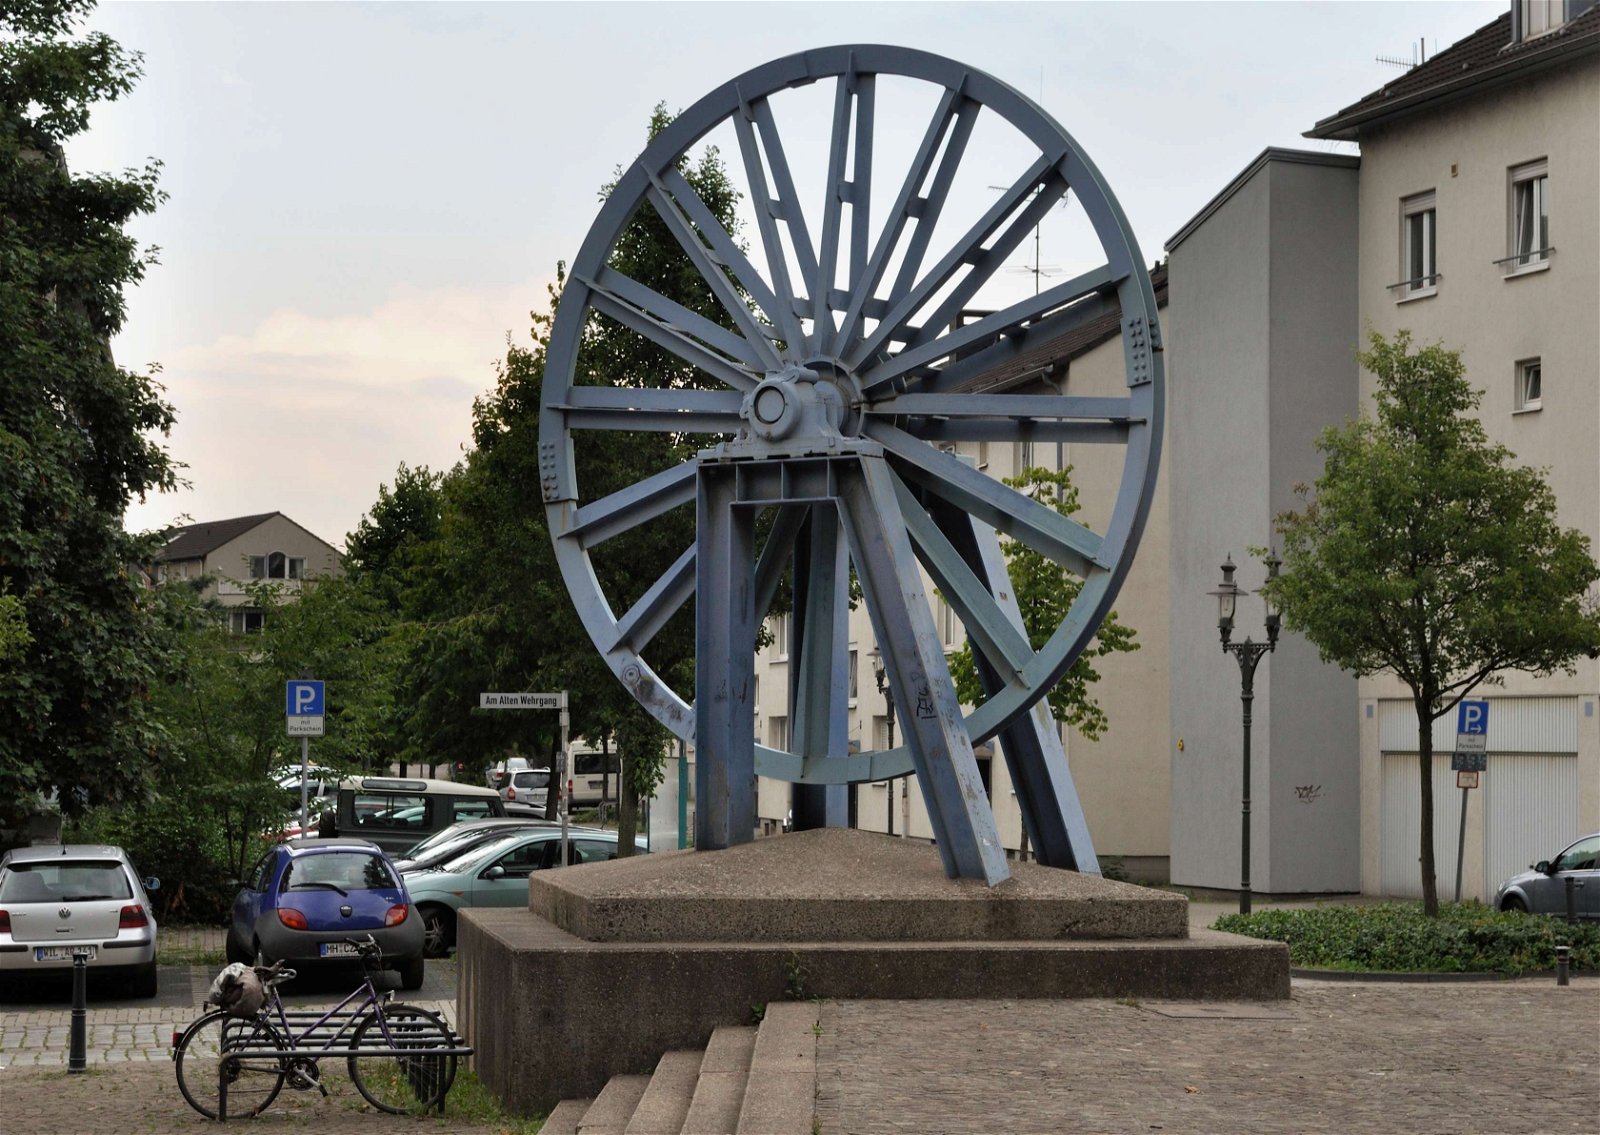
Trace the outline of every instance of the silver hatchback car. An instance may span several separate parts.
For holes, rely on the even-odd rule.
[[[140,880],[124,850],[116,846],[67,844],[14,849],[0,858],[0,977],[8,978],[51,971],[70,972],[76,955],[82,954],[91,973],[113,971],[128,976],[135,997],[155,997],[158,983],[156,960],[157,925],[147,891],[159,886],[158,880]]]
[[[1493,904],[1496,910],[1559,915],[1566,914],[1566,889],[1569,879],[1574,887],[1575,916],[1584,919],[1600,919],[1600,833],[1595,833],[1576,841],[1551,860],[1541,860],[1529,869],[1505,880],[1497,890]]]

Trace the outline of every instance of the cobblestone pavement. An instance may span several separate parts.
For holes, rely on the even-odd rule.
[[[1585,980],[1561,989],[1548,977],[1535,981],[1413,984],[1295,981],[1291,1001],[1248,1005],[1116,1001],[904,1002],[834,1002],[823,1005],[818,1056],[818,1113],[825,1135],[896,1133],[1244,1133],[1495,1133],[1594,1133],[1600,1130],[1600,982]]]

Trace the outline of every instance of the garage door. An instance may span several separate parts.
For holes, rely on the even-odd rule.
[[[1385,753],[1383,759],[1382,812],[1382,894],[1420,899],[1423,894],[1420,868],[1421,794],[1417,755],[1413,753]],[[1434,806],[1434,852],[1438,894],[1447,901],[1454,896],[1461,801],[1448,755],[1435,754],[1432,766],[1432,787]],[[1470,864],[1464,882],[1464,896],[1476,892]]]
[[[1488,899],[1500,881],[1541,858],[1548,858],[1579,836],[1577,756],[1493,753],[1480,782],[1488,831],[1483,833],[1484,861],[1481,872],[1469,858],[1464,870],[1463,897]],[[1421,898],[1420,852],[1420,788],[1415,754],[1383,754],[1383,831],[1382,888],[1385,895]],[[1432,775],[1435,813],[1434,846],[1439,895],[1446,902],[1454,895],[1461,798],[1447,755],[1435,755]]]
[[[1551,858],[1571,841],[1587,833],[1578,831],[1578,763],[1576,755],[1505,755],[1491,755],[1483,779],[1488,816],[1485,849],[1487,882],[1490,893],[1505,878],[1539,860]]]

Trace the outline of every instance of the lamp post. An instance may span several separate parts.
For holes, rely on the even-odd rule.
[[[1243,642],[1231,642],[1237,600],[1240,590],[1232,578],[1236,569],[1230,555],[1221,566],[1223,577],[1219,588],[1212,592],[1218,599],[1218,624],[1223,650],[1234,656],[1240,669],[1243,731],[1240,914],[1248,914],[1251,910],[1250,862],[1251,858],[1251,731],[1254,675],[1262,654],[1274,651],[1280,628],[1280,615],[1274,600],[1265,595],[1267,641],[1258,643],[1247,636]],[[1277,578],[1281,561],[1272,552],[1267,559],[1268,583]]]
[[[880,650],[875,644],[871,656],[876,688],[884,696],[886,708],[887,748],[894,749],[895,705],[892,685],[888,681]],[[892,778],[886,783],[887,834],[894,835],[894,782]]]

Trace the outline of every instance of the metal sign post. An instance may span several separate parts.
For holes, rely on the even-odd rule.
[[[286,731],[288,736],[297,736],[301,738],[302,762],[300,785],[300,803],[299,822],[302,836],[306,833],[308,817],[309,737],[324,735],[325,706],[325,683],[320,680],[303,679],[287,681],[286,686]]]
[[[1486,770],[1486,747],[1489,704],[1486,700],[1460,701],[1456,743],[1452,758],[1452,770],[1457,773],[1457,783],[1462,792],[1454,902],[1459,903],[1461,899],[1468,791],[1478,786],[1479,773]]]
[[[569,793],[565,790],[568,759],[570,721],[567,690],[555,692],[480,692],[480,709],[546,710],[557,709],[560,713],[560,743],[551,785],[557,794],[558,810],[561,828],[561,863],[565,866],[569,857]]]

